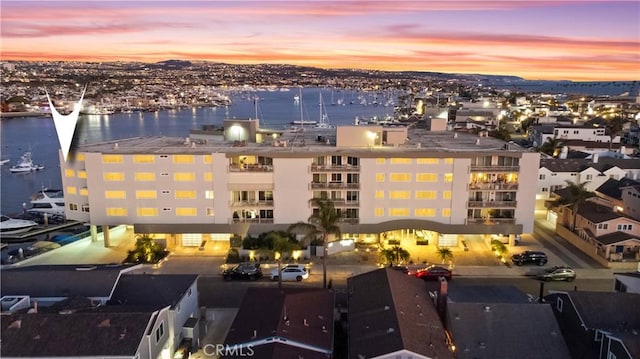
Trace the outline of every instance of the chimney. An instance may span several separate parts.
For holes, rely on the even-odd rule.
[[[439,282],[440,280],[440,287],[437,299],[436,306],[437,311],[442,321],[446,323],[446,310],[448,294],[448,282],[444,277],[440,277]]]
[[[566,159],[568,154],[568,148],[567,146],[563,146],[560,153],[558,157],[560,159]]]
[[[598,153],[594,153],[592,156],[592,161],[595,165],[596,162],[597,164],[599,159],[599,155]]]
[[[538,300],[540,304],[541,303],[543,302],[544,288],[544,282],[540,282],[539,292],[539,296]]]
[[[36,300],[35,299],[33,305],[34,303],[33,311],[34,309],[33,313],[36,314],[38,313],[38,301]]]

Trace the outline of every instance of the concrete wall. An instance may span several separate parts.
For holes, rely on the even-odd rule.
[[[336,147],[366,147],[373,146],[376,144],[380,145],[382,140],[382,126],[368,126],[338,126],[336,129]]]
[[[578,236],[565,227],[558,224],[556,226],[556,232],[559,236],[563,238],[576,247],[584,253],[588,255],[602,265],[608,268],[610,267],[610,263],[606,259],[602,257],[597,254],[597,247],[593,246],[588,242],[582,239]]]

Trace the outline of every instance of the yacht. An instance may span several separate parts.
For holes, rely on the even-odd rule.
[[[37,225],[37,223],[33,221],[28,220],[14,219],[4,215],[0,215],[0,234],[16,234],[26,232]]]
[[[26,212],[33,213],[65,216],[65,204],[63,191],[59,189],[44,189],[31,198],[30,204],[33,206]]]
[[[22,155],[20,162],[16,165],[9,168],[10,172],[15,173],[20,173],[36,171],[43,170],[44,166],[42,165],[34,164],[31,158],[31,152],[27,152]]]

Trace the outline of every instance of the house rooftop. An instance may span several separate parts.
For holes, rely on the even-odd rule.
[[[453,337],[453,341],[456,346],[456,358],[461,359],[486,358],[555,359],[567,359],[571,357],[552,310],[548,304],[510,303],[449,303],[447,308],[449,329]]]
[[[238,312],[230,328],[225,341],[226,345],[236,345],[253,342],[256,350],[269,350],[261,346],[276,343],[288,343],[289,348],[281,349],[287,352],[292,351],[298,355],[305,353],[309,350],[324,355],[333,351],[333,319],[334,295],[332,291],[324,289],[298,288],[262,288],[250,287],[246,292]]]
[[[79,296],[84,297],[109,297],[121,274],[137,267],[135,265],[112,264],[114,265],[42,265],[3,269],[0,273],[0,290],[3,295],[27,295],[33,297],[43,297],[54,298]]]
[[[627,330],[633,330],[640,331],[640,294],[629,293],[611,292],[577,291],[569,291],[565,293],[570,297],[571,301],[576,308],[584,324],[589,328]],[[624,311],[619,309],[624,307]]]
[[[198,276],[189,274],[181,275],[172,275],[168,274],[162,275],[132,274],[127,274],[120,277],[112,296],[110,303],[128,305],[148,305],[160,307],[169,306],[172,308],[178,303],[183,296],[187,295],[191,287],[197,279]]]
[[[103,312],[95,313],[75,313],[67,314],[51,313],[17,314],[0,316],[0,333],[2,344],[0,348],[0,356],[5,357],[134,357],[148,325],[153,316],[153,312],[129,312],[125,313]]]
[[[623,178],[619,180],[614,179],[610,178],[597,188],[596,191],[605,195],[609,197],[614,198],[620,200],[622,199],[622,187],[639,186],[640,182],[632,179],[627,178]]]
[[[592,201],[586,201],[579,206],[578,210],[578,214],[584,218],[594,223],[600,223],[612,220],[618,218],[623,217],[628,218],[626,215],[620,212],[615,212],[609,207],[596,203]]]
[[[605,245],[609,245],[617,243],[631,239],[635,239],[640,240],[640,237],[624,232],[617,231],[612,233],[611,233],[597,237],[596,240],[601,243]]]
[[[513,285],[466,285],[464,286],[454,286],[449,288],[448,293],[448,298],[449,302],[462,303],[530,303],[531,299],[528,295]]]
[[[349,358],[373,357],[405,350],[427,357],[454,358],[447,345],[443,326],[423,281],[410,277],[403,273],[387,268],[383,268],[348,278],[349,306]]]

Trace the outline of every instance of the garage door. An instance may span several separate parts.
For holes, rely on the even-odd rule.
[[[182,234],[182,246],[189,247],[199,247],[202,241],[202,234],[198,233],[197,234],[191,233],[184,233],[186,234]]]

